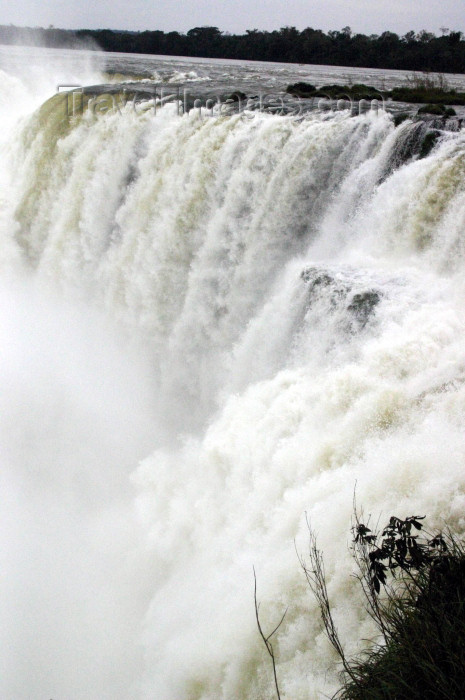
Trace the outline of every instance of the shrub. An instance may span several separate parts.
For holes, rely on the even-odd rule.
[[[448,92],[455,92],[455,90],[451,89],[449,84],[445,75],[441,73],[432,73],[425,71],[421,73],[414,72],[412,75],[405,75],[405,81],[408,87],[413,90]]]
[[[311,96],[315,94],[316,90],[315,86],[311,84],[303,82],[298,82],[287,86],[286,91],[288,93],[301,97]]]
[[[419,108],[417,114],[429,114],[441,116],[445,116],[446,107],[442,104],[426,104]]]
[[[391,93],[392,99],[396,101],[411,103],[434,104],[440,104],[465,105],[465,93],[458,93],[454,90],[449,91],[445,91],[441,89],[424,89],[405,86],[393,88]]]
[[[451,533],[419,536],[423,517],[413,516],[403,520],[393,516],[381,533],[371,531],[356,514],[353,532],[352,552],[358,567],[358,575],[367,603],[367,610],[377,626],[383,643],[374,645],[358,659],[350,661],[346,658],[332,618],[326,587],[322,554],[317,548],[315,536],[310,530],[310,567],[301,557],[301,563],[309,584],[317,599],[327,634],[343,665],[343,685],[334,697],[340,700],[455,700],[465,697],[465,548]]]

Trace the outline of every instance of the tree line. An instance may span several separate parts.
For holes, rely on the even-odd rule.
[[[231,34],[216,27],[203,26],[190,29],[187,33],[155,31],[115,31],[107,29],[87,30],[66,30],[53,27],[43,28],[22,28],[0,25],[0,44],[31,44],[54,48],[80,48],[97,45],[103,51],[216,58],[222,58],[378,68],[460,73],[465,72],[465,41],[462,32],[442,27],[440,37],[424,30],[417,33],[410,31],[401,36],[388,30],[379,35],[366,35],[352,32],[350,27],[327,32],[309,27],[301,31],[294,27],[288,26],[270,32],[256,29],[248,30],[243,34]]]

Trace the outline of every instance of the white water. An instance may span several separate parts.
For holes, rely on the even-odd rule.
[[[431,529],[445,521],[461,534],[465,528],[464,412],[465,404],[464,290],[465,139],[462,133],[446,134],[429,158],[408,163],[385,178],[405,125],[395,130],[389,115],[316,115],[302,122],[266,115],[218,119],[178,118],[169,105],[155,116],[130,110],[94,117],[88,113],[56,142],[56,112],[39,126],[36,115],[14,126],[6,104],[2,151],[0,423],[2,474],[2,657],[0,696],[17,700],[43,698],[79,700],[257,700],[274,697],[271,667],[260,640],[254,619],[252,566],[256,568],[263,626],[271,629],[289,607],[276,639],[277,669],[283,700],[309,700],[337,689],[337,666],[295,555],[307,549],[306,511],[325,555],[329,591],[341,637],[350,655],[373,633],[351,573],[353,566],[348,550],[353,495],[374,518],[426,513]],[[379,300],[367,317],[357,314],[357,296],[371,291]]]

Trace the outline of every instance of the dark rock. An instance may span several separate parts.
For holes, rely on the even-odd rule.
[[[343,273],[334,276],[326,270],[315,267],[310,267],[301,272],[301,278],[308,286],[308,303],[310,307],[318,298],[326,297],[332,308],[346,309],[349,313],[347,321],[347,331],[354,332],[360,330],[365,326],[381,298],[381,293],[373,289],[359,291],[354,293],[354,285],[351,279]]]
[[[381,298],[380,294],[376,291],[371,290],[364,292],[355,294],[346,309],[351,312],[358,323],[359,328],[363,328],[366,324],[375,307],[379,302]]]
[[[301,277],[305,283],[311,282],[312,288],[316,286],[328,286],[333,283],[334,283],[334,279],[326,273],[322,273],[316,268],[307,268],[301,273]]]
[[[224,100],[229,100],[235,102],[243,101],[247,100],[247,95],[241,91],[236,91],[233,93],[231,93],[224,96]]]
[[[394,124],[396,127],[398,126],[405,121],[410,118],[410,114],[406,112],[396,114],[393,118]]]
[[[423,158],[427,156],[431,151],[434,147],[440,135],[440,132],[436,130],[432,130],[427,133],[422,142],[419,154],[419,158]]]
[[[422,144],[428,129],[428,125],[422,119],[408,125],[404,129],[397,131],[395,140],[392,144],[391,150],[383,168],[379,176],[378,182],[381,183],[397,169],[417,156],[420,152]]]

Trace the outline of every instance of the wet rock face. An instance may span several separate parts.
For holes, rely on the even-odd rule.
[[[311,289],[321,286],[325,287],[334,284],[334,278],[325,272],[321,272],[318,268],[308,268],[301,272],[301,277],[304,282],[308,283]]]
[[[419,113],[416,117],[404,113],[394,116],[394,125],[400,127],[388,158],[384,167],[381,171],[378,182],[382,182],[396,170],[409,161],[423,158],[429,155],[444,132],[458,132],[462,126],[462,120],[455,117],[449,117],[449,109],[438,113],[442,116],[438,117],[430,113]],[[410,118],[410,123],[404,126],[403,122]]]
[[[330,271],[315,267],[309,267],[302,271],[301,278],[308,287],[308,296],[307,309],[318,303],[325,303],[330,314],[332,312],[341,314],[341,323],[347,332],[356,332],[362,330],[375,313],[375,309],[381,300],[382,296],[381,292],[371,287],[363,289],[361,281],[350,280],[350,273],[339,272],[335,274]]]
[[[365,292],[355,294],[347,308],[347,310],[351,312],[356,320],[360,325],[361,329],[365,326],[374,309],[380,301],[381,297],[380,293],[374,290],[370,290]]]
[[[334,278],[336,277],[328,272],[315,267],[311,267],[304,270],[301,274],[301,278],[308,286],[308,295],[309,305],[315,302],[317,298],[325,298],[331,306],[336,307],[339,301],[347,295],[349,291],[349,287],[341,280]]]
[[[419,154],[419,158],[427,157],[431,151],[434,147],[441,133],[437,130],[432,130],[427,133],[422,142]]]
[[[399,131],[388,158],[382,171],[379,178],[379,183],[383,182],[396,170],[419,155],[421,151],[422,144],[429,130],[429,125],[422,120],[418,121],[402,127]]]

